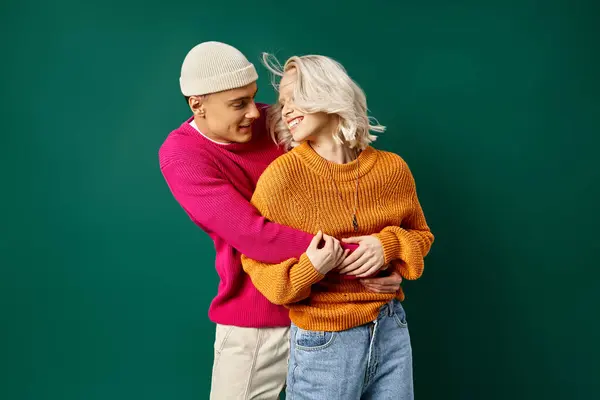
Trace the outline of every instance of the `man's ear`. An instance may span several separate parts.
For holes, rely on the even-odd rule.
[[[205,115],[205,110],[206,96],[190,96],[188,100],[188,103],[192,112],[194,115],[203,118]]]

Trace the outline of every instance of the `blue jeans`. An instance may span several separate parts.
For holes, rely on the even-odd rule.
[[[292,324],[290,339],[290,356],[288,368],[286,399],[293,400],[385,400],[389,399],[398,400],[413,399],[412,353],[405,312],[400,302],[393,300],[382,307],[376,320],[368,324],[338,332],[307,331]]]

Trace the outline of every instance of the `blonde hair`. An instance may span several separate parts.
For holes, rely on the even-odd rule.
[[[346,143],[350,148],[357,148],[362,151],[377,138],[369,132],[385,132],[385,127],[381,125],[373,118],[369,117],[365,94],[358,84],[351,79],[342,65],[329,57],[318,55],[294,56],[288,59],[282,67],[274,56],[263,52],[262,57],[264,65],[272,74],[271,83],[278,92],[277,77],[282,77],[285,72],[295,68],[297,78],[293,96],[293,100],[295,107],[307,114],[322,112],[329,114],[336,114],[339,118],[338,129],[333,138],[340,144]],[[298,145],[293,139],[292,135],[282,117],[282,105],[277,103],[268,108],[267,114],[269,131],[274,141],[288,150]]]

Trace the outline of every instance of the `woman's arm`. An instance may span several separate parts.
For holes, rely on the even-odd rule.
[[[415,195],[410,213],[401,226],[391,226],[384,228],[379,234],[373,235],[380,240],[382,244],[384,255],[384,264],[391,262],[404,278],[410,280],[414,280],[420,278],[423,272],[424,266],[424,259],[428,253],[434,240],[434,237],[426,223],[421,207]]]
[[[244,270],[250,277],[255,287],[273,304],[284,305],[296,302],[303,300],[309,296],[311,286],[325,277],[315,269],[305,253],[299,259],[293,258],[278,264],[267,264],[251,259],[242,254],[242,266]]]
[[[337,239],[319,232],[312,240],[305,253],[298,259],[291,259],[279,264],[267,264],[242,256],[242,266],[244,270],[250,277],[255,287],[271,302],[275,304],[284,305],[300,301],[310,296],[311,286],[324,278],[326,273],[335,267],[346,255]],[[324,242],[323,248],[319,248],[319,243]]]
[[[402,222],[400,226],[388,226],[380,232],[373,235],[344,239],[343,242],[359,244],[359,248],[339,265],[340,273],[362,277],[370,275],[377,271],[384,265],[391,264],[405,279],[412,280],[418,279],[423,273],[425,256],[429,253],[434,237],[428,226],[417,195],[415,180],[406,164],[403,160],[400,165],[398,178],[396,184],[389,186],[399,188],[403,193],[396,193],[399,199],[404,199],[401,207],[397,207],[401,212]]]
[[[344,257],[348,254],[348,250],[344,250],[338,240],[328,235],[319,232],[311,238],[305,252],[298,257],[291,257],[283,262],[271,263],[260,261],[247,254],[242,255],[242,266],[244,270],[250,277],[255,287],[270,301],[275,304],[285,305],[306,299],[310,294],[311,286],[323,279],[328,272],[339,264]],[[287,208],[280,207],[282,200],[272,195],[276,193],[281,194],[286,192],[286,181],[272,175],[275,169],[270,167],[263,174],[259,180],[251,200],[252,204],[260,215],[269,221],[282,221]],[[322,242],[323,246],[318,248]]]

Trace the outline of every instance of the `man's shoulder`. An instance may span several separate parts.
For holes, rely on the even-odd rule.
[[[201,163],[205,161],[211,161],[211,156],[207,150],[207,146],[203,146],[196,136],[191,133],[192,128],[186,120],[183,124],[169,133],[159,148],[158,155],[161,169],[173,163]]]

